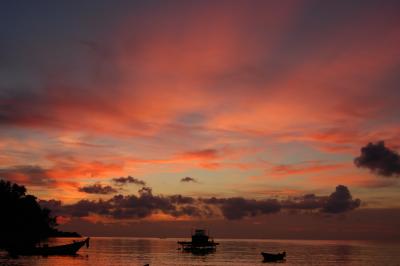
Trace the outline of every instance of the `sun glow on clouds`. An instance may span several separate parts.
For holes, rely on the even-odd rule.
[[[206,194],[241,195],[264,194],[269,191],[290,195],[310,191],[329,191],[339,183],[348,184],[368,197],[363,189],[396,188],[398,181],[385,181],[353,167],[352,159],[367,142],[383,139],[396,148],[400,147],[398,114],[399,81],[396,77],[400,60],[400,20],[393,7],[368,3],[365,7],[341,3],[330,4],[331,9],[318,2],[286,1],[282,3],[257,2],[173,3],[169,7],[162,2],[158,8],[145,3],[136,8],[132,2],[125,9],[132,13],[113,7],[109,18],[90,26],[80,15],[76,20],[84,26],[58,32],[59,22],[70,18],[66,14],[52,25],[43,26],[56,37],[49,40],[39,36],[23,35],[28,41],[15,46],[5,43],[4,62],[8,62],[7,69],[12,75],[0,82],[0,176],[27,185],[45,199],[57,198],[70,202],[95,196],[79,192],[77,188],[99,182],[104,185],[112,185],[112,178],[131,175],[137,176],[160,193]],[[186,175],[202,181],[184,186],[178,182]],[[125,187],[124,193],[133,192],[133,188]],[[27,56],[25,49],[34,51]],[[10,40],[19,41],[13,35]],[[29,46],[31,42],[41,46]]]

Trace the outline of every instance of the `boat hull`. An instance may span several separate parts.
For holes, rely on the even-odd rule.
[[[261,254],[263,257],[265,262],[266,261],[281,261],[285,259],[286,255],[286,253],[285,252],[281,253],[277,253],[277,254],[262,252]]]
[[[189,252],[203,254],[215,252],[216,250],[217,245],[219,245],[220,244],[213,241],[211,241],[204,243],[197,243],[180,241],[180,242],[177,243],[181,245],[181,250],[185,252]]]
[[[33,256],[37,255],[41,256],[62,255],[74,255],[80,250],[78,249],[82,248],[85,244],[88,248],[89,244],[89,238],[85,239],[86,240],[74,242],[70,244],[55,246],[32,247],[28,248],[18,248],[9,250],[9,253],[13,255],[29,256]]]

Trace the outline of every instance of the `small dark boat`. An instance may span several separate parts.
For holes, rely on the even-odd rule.
[[[207,235],[203,229],[197,229],[193,235],[192,233],[192,241],[178,241],[178,242],[181,246],[182,251],[186,251],[194,253],[208,253],[216,251],[216,246],[220,244],[215,242],[214,241],[214,240]]]
[[[75,255],[78,251],[79,249],[85,245],[86,245],[87,249],[89,246],[89,242],[90,238],[86,238],[85,240],[81,241],[74,241],[73,243],[64,245],[52,246],[45,245],[38,247],[22,247],[10,249],[9,248],[8,252],[13,255],[21,255],[25,256],[38,255],[42,256],[57,255]]]
[[[261,252],[262,255],[264,259],[264,261],[270,262],[281,261],[286,257],[286,252],[279,253],[273,254],[275,253],[271,253]]]

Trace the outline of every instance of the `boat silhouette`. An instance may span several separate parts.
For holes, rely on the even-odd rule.
[[[214,239],[209,237],[206,233],[204,229],[196,229],[194,234],[192,234],[191,238],[193,239],[190,241],[178,241],[178,244],[181,245],[181,249],[182,251],[186,251],[194,253],[207,253],[216,251],[216,246],[220,244],[215,242],[214,243]]]
[[[261,252],[261,254],[263,257],[265,262],[269,262],[282,261],[286,256],[286,252],[278,253],[273,253]]]
[[[90,238],[86,238],[85,240],[79,241],[75,241],[72,243],[63,245],[51,246],[45,245],[37,247],[36,246],[28,247],[18,247],[8,248],[7,250],[11,255],[16,256],[22,255],[23,256],[27,256],[38,255],[42,256],[59,255],[74,255],[78,252],[80,248],[86,245],[87,249],[89,246],[89,242]]]

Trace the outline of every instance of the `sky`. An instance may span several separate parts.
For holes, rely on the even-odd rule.
[[[186,236],[194,226],[210,228],[217,237],[294,238],[318,239],[399,238],[400,210],[400,133],[400,5],[398,1],[174,1],[17,1],[0,2],[0,178],[23,185],[57,216],[61,228],[93,235],[166,236]]]

